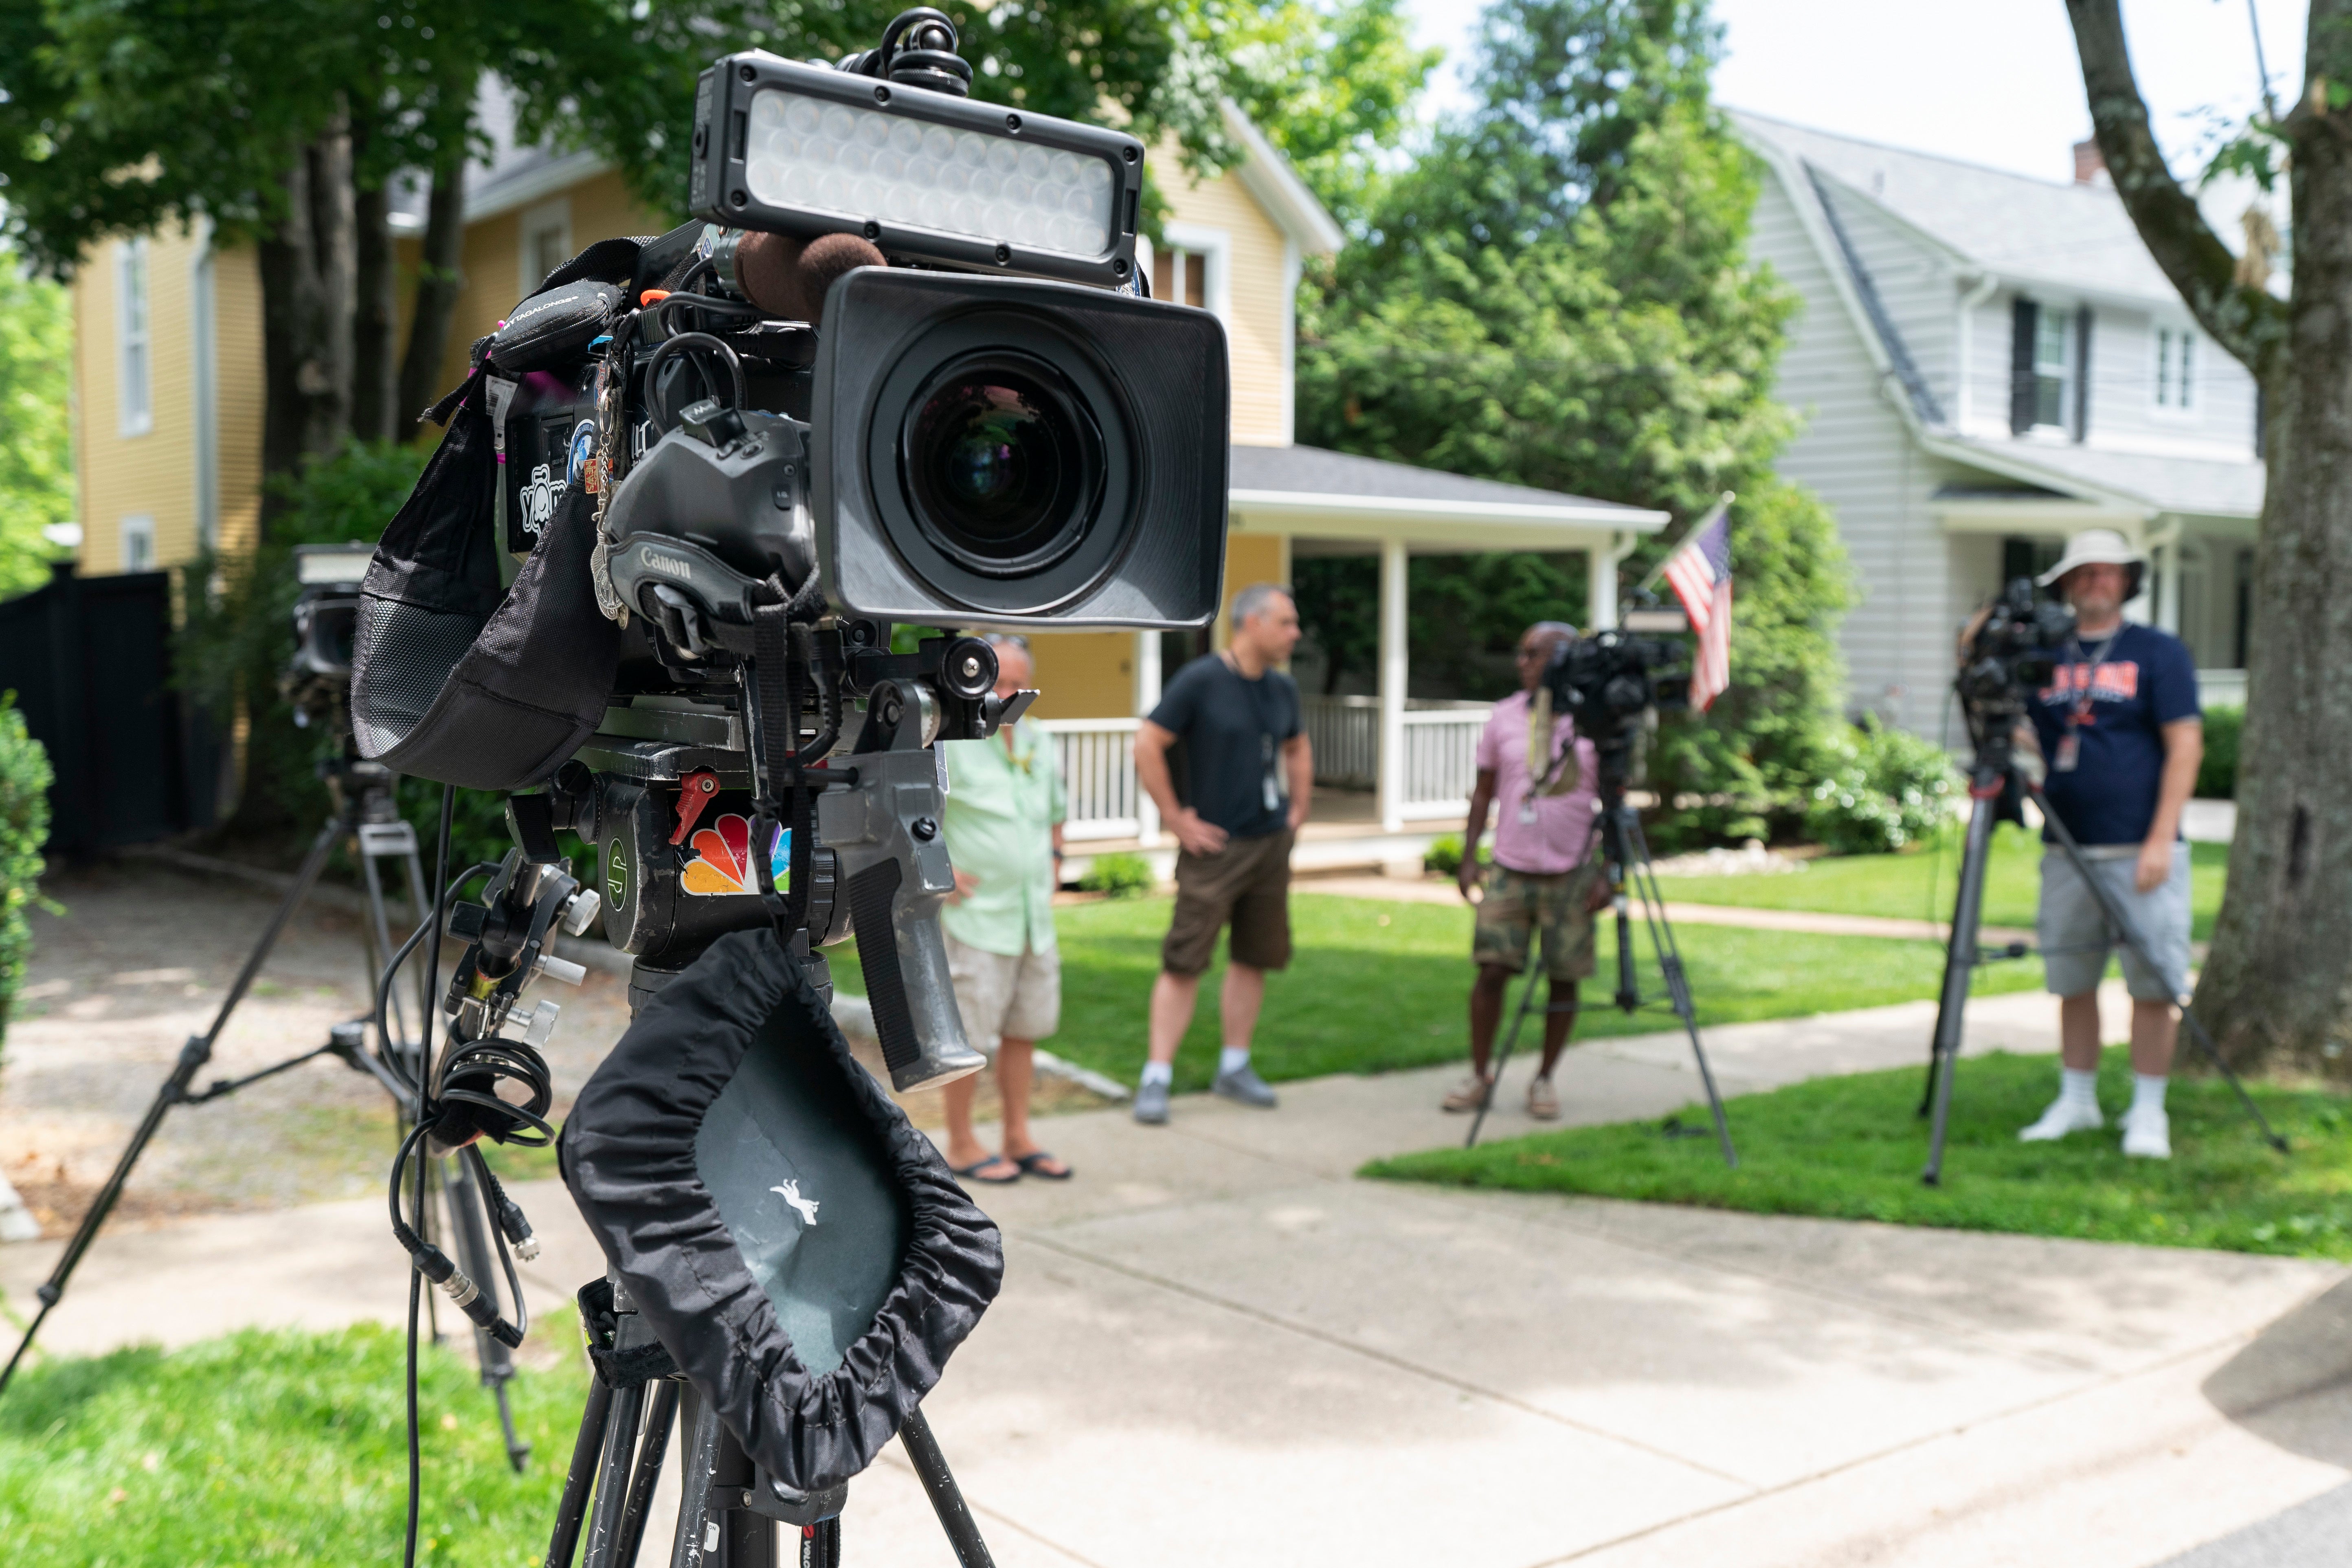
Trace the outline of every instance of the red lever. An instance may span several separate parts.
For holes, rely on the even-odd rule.
[[[699,816],[719,792],[719,781],[715,772],[706,769],[691,772],[682,779],[677,805],[678,823],[669,841],[674,846],[685,843]]]

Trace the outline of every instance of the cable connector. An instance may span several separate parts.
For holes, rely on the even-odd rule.
[[[518,1258],[527,1262],[535,1260],[541,1248],[521,1208],[501,1190],[497,1194],[497,1208],[499,1224]]]
[[[499,1317],[493,1304],[485,1299],[477,1285],[437,1247],[428,1242],[422,1245],[412,1256],[417,1270],[442,1290],[477,1326],[509,1348],[518,1348],[523,1340],[520,1331]]]

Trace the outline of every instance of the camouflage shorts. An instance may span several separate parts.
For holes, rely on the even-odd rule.
[[[1600,867],[1591,864],[1571,872],[1547,875],[1517,873],[1497,864],[1487,870],[1485,896],[1475,913],[1473,951],[1475,963],[1496,966],[1515,974],[1526,971],[1532,935],[1540,929],[1546,974],[1554,981],[1571,982],[1590,977],[1595,971],[1595,921],[1588,904]]]

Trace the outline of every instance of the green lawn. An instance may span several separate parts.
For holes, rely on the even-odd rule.
[[[1374,1072],[1446,1062],[1465,1056],[1471,914],[1466,907],[1395,902],[1301,893],[1291,901],[1296,954],[1291,970],[1272,979],[1255,1043],[1255,1063],[1265,1077],[1277,1081],[1339,1072]],[[1677,929],[1704,1025],[1802,1016],[1933,996],[1940,981],[1942,948],[1933,943],[1693,926]],[[1166,897],[1089,903],[1055,911],[1064,968],[1063,1028],[1048,1044],[1055,1054],[1132,1084],[1145,1056],[1145,1010],[1171,906]],[[1223,956],[1204,980],[1201,1004],[1177,1067],[1178,1089],[1205,1089],[1213,1073],[1217,1038],[1215,999]],[[1627,1016],[1603,1005],[1579,1021],[1580,1036],[1599,1037],[1675,1027],[1670,1013]],[[1980,971],[1979,987],[1987,992],[2031,989],[2042,983],[2038,960]],[[1603,921],[1600,976],[1585,987],[1588,1004],[1613,991],[1614,931]],[[864,990],[854,952],[838,947],[832,952],[836,980],[847,993]],[[1647,989],[1658,990],[1654,966],[1644,971]]]
[[[0,1405],[0,1537],[9,1568],[184,1568],[191,1564],[398,1564],[404,1518],[404,1337],[393,1330],[370,1325],[328,1333],[249,1331],[167,1353],[142,1347],[95,1358],[44,1361],[21,1372]],[[520,1373],[511,1386],[520,1432],[535,1448],[527,1475],[508,1468],[490,1398],[476,1383],[467,1356],[428,1348],[420,1359],[424,1493],[419,1562],[481,1568],[530,1568],[541,1561],[578,1421],[586,1379],[574,1349],[555,1371]],[[532,1326],[533,1343],[575,1347],[578,1331],[569,1312]]]
[[[1961,852],[1960,832],[1955,828],[1940,843],[1897,854],[1824,858],[1805,863],[1803,870],[1787,873],[1664,878],[1660,880],[1665,897],[1675,901],[1942,921],[1950,919]],[[1985,924],[2031,929],[2033,925],[2042,848],[2036,837],[2012,825],[1998,828],[1986,879]],[[2193,929],[2196,940],[2209,940],[2226,874],[2228,845],[2191,844]]]
[[[2283,1158],[2260,1140],[2226,1085],[2213,1079],[2175,1080],[2168,1098],[2175,1158],[2166,1163],[2125,1160],[2115,1128],[2045,1144],[2020,1144],[2015,1131],[2038,1116],[2056,1089],[2055,1058],[1996,1054],[1960,1064],[1943,1186],[1922,1186],[1927,1125],[1916,1116],[1924,1077],[1919,1068],[1818,1079],[1726,1102],[1741,1168],[1727,1170],[1711,1138],[1664,1138],[1657,1122],[1629,1122],[1544,1133],[1466,1150],[1441,1149],[1372,1163],[1363,1174],[1475,1186],[1582,1194],[1751,1211],[2342,1259],[2352,1256],[2352,1106],[2336,1092],[2254,1086],[2254,1097],[2294,1149]],[[2103,1100],[2112,1111],[2128,1100],[2129,1062],[2119,1048],[2103,1065]],[[1682,1121],[1705,1125],[1704,1107],[1681,1111]]]

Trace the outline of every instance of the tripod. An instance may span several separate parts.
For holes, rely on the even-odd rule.
[[[425,910],[430,901],[414,828],[399,816],[394,796],[394,775],[381,765],[353,758],[345,729],[345,742],[321,768],[334,807],[314,837],[292,883],[235,979],[206,1032],[189,1037],[142,1121],[46,1281],[36,1291],[41,1307],[0,1375],[0,1393],[5,1389],[120,1197],[136,1163],[173,1107],[206,1103],[328,1055],[373,1078],[400,1106],[404,1121],[411,1115],[424,1064],[396,986],[389,989],[390,1037],[366,1049],[364,1018],[333,1025],[324,1044],[239,1079],[217,1079],[200,1091],[192,1087],[282,932],[317,882],[337,844],[353,843],[365,882],[368,910],[362,931],[370,977],[380,978],[393,949],[381,861],[401,863],[412,909]],[[489,1289],[489,1245],[482,1231],[476,1177],[463,1161],[436,1173],[437,1185],[457,1218],[454,1241],[467,1265]],[[508,1349],[478,1331],[482,1382],[494,1393],[511,1463],[520,1470],[530,1450],[515,1435],[506,1388],[514,1370]],[[433,1004],[426,971],[418,967],[415,1000],[421,1022]]]
[[[1698,1034],[1691,989],[1637,812],[1625,799],[1633,737],[1622,733],[1598,744],[1601,810],[1594,823],[1612,890],[1616,932],[1617,987],[1613,1001],[1629,1016],[1645,1005],[1633,952],[1631,902],[1640,900],[1643,922],[1660,966],[1669,1008],[1684,1026],[1709,1104],[1716,1136],[1727,1167],[1738,1168],[1723,1105]],[[1475,1147],[1498,1084],[1530,1009],[1539,975],[1533,965],[1464,1147]]]
[[[1920,1116],[1932,1115],[1929,1157],[1921,1179],[1928,1186],[1941,1185],[1951,1094],[1971,973],[1985,958],[1979,946],[1985,878],[1993,832],[2010,784],[2036,804],[2053,837],[2098,903],[2109,931],[2152,969],[2157,968],[2129,916],[2111,889],[2093,873],[2078,842],[2013,755],[2013,728],[2022,710],[1989,703],[1983,712],[1970,714],[1977,731],[1975,754],[1969,771],[1971,808]],[[2165,976],[2190,1037],[2210,1065],[2227,1080],[2267,1142],[2281,1153],[2288,1152],[2287,1142],[2272,1128],[2190,1008],[2185,976]]]

